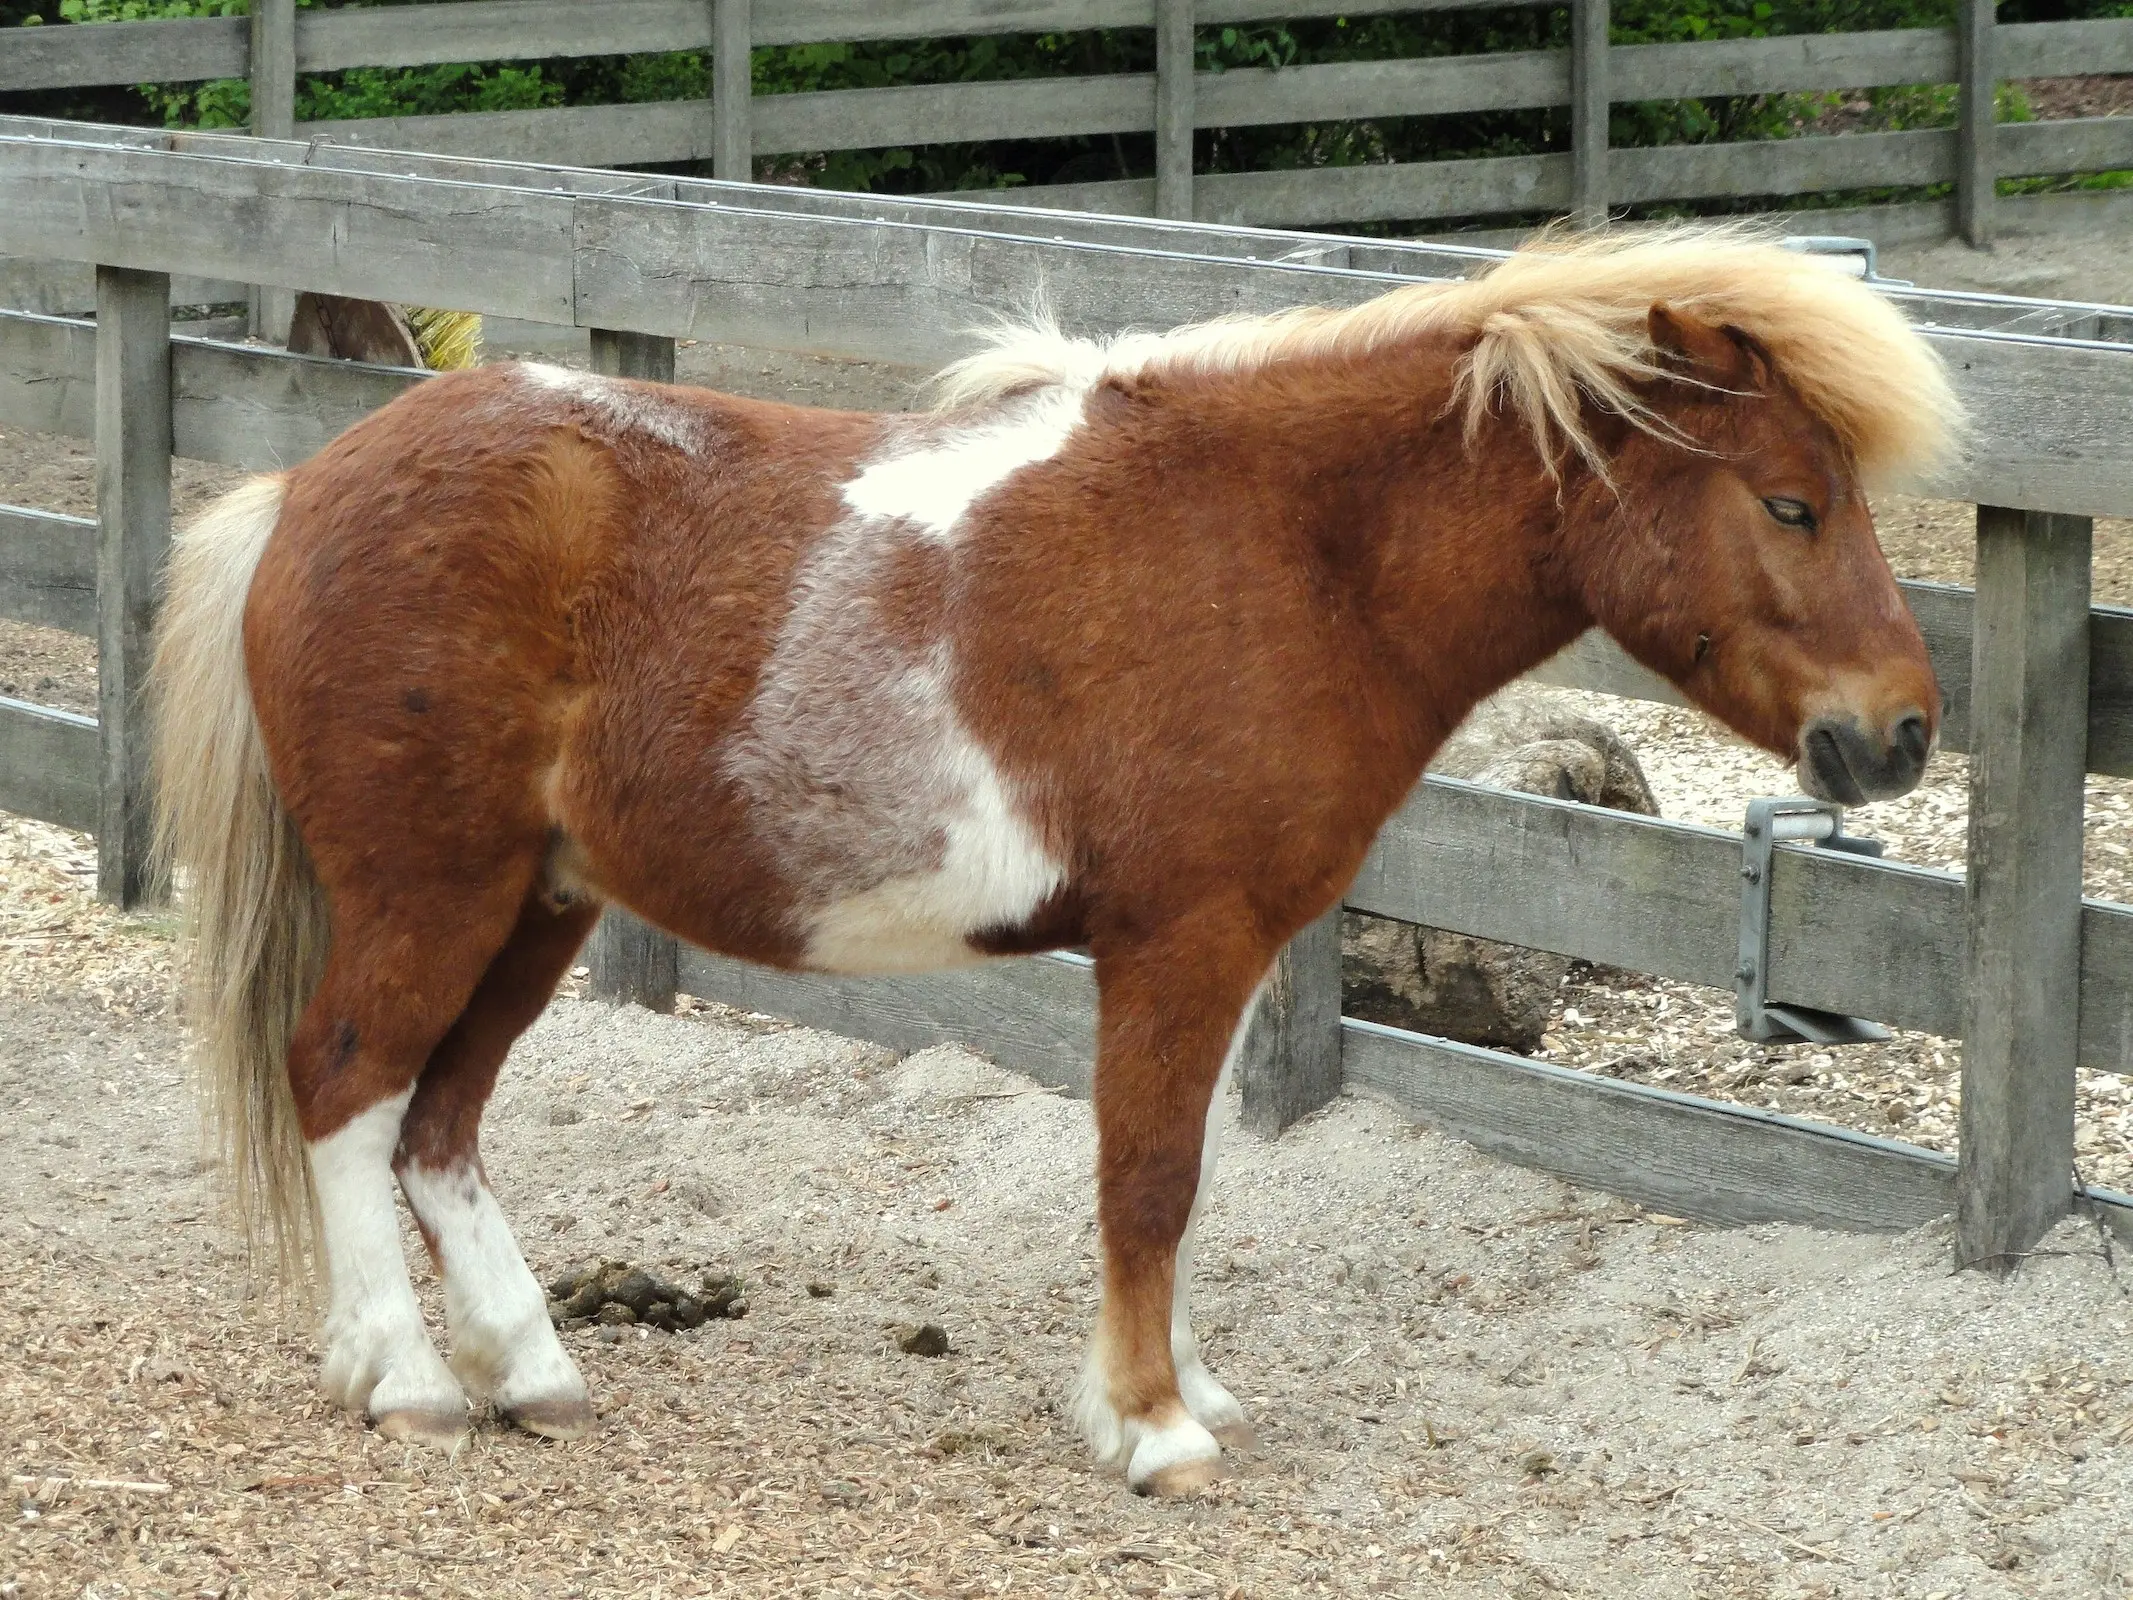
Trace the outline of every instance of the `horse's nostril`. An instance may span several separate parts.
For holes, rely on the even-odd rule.
[[[1926,721],[1921,713],[1914,712],[1900,719],[1892,730],[1892,745],[1916,768],[1923,768],[1930,749],[1930,735]]]

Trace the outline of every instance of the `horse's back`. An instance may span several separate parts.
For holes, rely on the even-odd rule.
[[[434,862],[402,861],[408,871],[480,872],[553,833],[562,809],[614,811],[617,798],[587,794],[596,767],[620,781],[661,756],[662,734],[684,717],[699,736],[739,714],[779,625],[798,558],[877,424],[875,419],[545,368],[507,364],[433,379],[366,419],[288,475],[281,518],[256,570],[245,618],[252,695],[277,780],[314,854],[374,850],[381,834],[404,852],[436,851]]]

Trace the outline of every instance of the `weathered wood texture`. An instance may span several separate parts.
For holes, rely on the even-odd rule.
[[[0,809],[93,835],[99,824],[99,735],[96,720],[56,709],[0,696]]]
[[[1501,1158],[1634,1199],[1671,1214],[1719,1224],[1783,1221],[1854,1231],[1893,1231],[1922,1225],[1952,1209],[1954,1162],[1924,1150],[1771,1113],[1596,1077],[1544,1063],[1352,1020],[1343,1023],[1347,1082],[1392,1102],[1418,1118]]]
[[[170,536],[172,440],[169,278],[159,273],[100,266],[95,351],[99,735],[98,890],[101,898],[125,908],[153,898],[157,887],[151,880],[150,742],[145,691],[157,599]]]
[[[90,519],[0,504],[0,619],[28,623],[93,637],[97,634],[96,585],[97,522]]]
[[[634,1004],[659,1013],[673,1012],[679,981],[679,948],[674,938],[618,907],[610,907],[601,917],[585,948],[589,991],[595,999]]]
[[[844,980],[775,971],[689,949],[682,951],[681,988],[688,994],[907,1051],[947,1042],[959,1042],[1043,1083],[1087,1096],[1095,1047],[1096,989],[1092,962],[1072,955],[1040,956],[981,965],[958,972],[908,977]]]
[[[721,176],[746,177],[750,153],[1158,130],[1159,179],[1018,191],[1025,203],[1106,207],[1243,222],[1375,221],[1519,210],[1668,199],[1793,194],[1872,183],[1961,181],[1965,207],[1989,206],[1992,177],[2120,166],[2130,139],[2122,118],[2020,125],[1997,131],[1967,110],[1961,135],[1885,135],[1608,153],[1607,102],[1959,81],[1989,104],[1992,70],[2014,77],[2133,67],[2133,18],[1991,28],[1987,0],[1963,30],[1903,30],[1607,48],[1605,0],[1579,6],[1572,49],[1202,74],[1027,80],[747,97],[746,46],[820,38],[920,37],[928,14],[952,32],[1153,24],[1160,39],[1176,37],[1191,0],[1064,6],[966,0],[863,12],[825,0],[749,16],[748,0],[624,0],[599,11],[535,0],[303,14],[284,24],[270,0],[251,51],[231,28],[185,21],[17,31],[16,59],[0,67],[0,88],[43,82],[139,81],[227,60],[233,40],[256,77],[348,66],[583,53],[605,38],[621,50],[713,47],[714,100],[308,123],[305,135],[339,142],[612,164],[713,160]],[[1563,178],[1542,158],[1220,175],[1222,182],[1180,181],[1177,150],[1194,128],[1543,107],[1572,104],[1578,173]],[[1256,0],[1199,5],[1202,23],[1260,8]],[[156,31],[169,30],[171,62],[152,61]]]
[[[1157,68],[1155,90],[1154,126],[1156,149],[1155,212],[1162,217],[1189,219],[1193,214],[1195,103],[1196,90],[1194,0],[1155,0]]]
[[[428,373],[302,356],[226,342],[179,337],[172,340],[173,442],[176,455],[260,470],[279,470],[304,458]],[[94,437],[94,323],[0,311],[0,423],[82,439]]]
[[[2008,1269],[2070,1207],[2073,1182],[2075,1076],[2081,1015],[2083,790],[2092,527],[2088,520],[1980,506],[1978,513],[1978,573],[1966,889],[1968,949],[1961,1106],[1957,1243],[1961,1261]]]
[[[1573,162],[1572,215],[1581,226],[1594,227],[1606,222],[1610,200],[1608,178],[1611,89],[1609,36],[1611,0],[1574,0],[1572,19],[1571,96]]]
[[[1271,1138],[1336,1097],[1342,1084],[1340,907],[1336,907],[1303,929],[1280,954],[1266,981],[1245,1032],[1235,1070],[1241,1097],[1244,1124],[1253,1132]]]
[[[1986,247],[1993,239],[1995,187],[1999,170],[1996,143],[1996,0],[1960,0],[1956,28],[1959,47],[1959,135],[1956,180],[1958,220],[1961,236],[1974,247]]]
[[[661,1013],[673,1011],[679,980],[679,944],[672,936],[645,923],[623,908],[611,906],[602,916],[587,945],[588,984],[596,998],[637,1004]],[[664,382],[673,382],[676,350],[673,339],[598,328],[589,331],[592,370],[617,376]]]
[[[1503,249],[1441,242],[1350,238],[1121,215],[1071,213],[999,203],[1022,192],[985,191],[975,198],[857,195],[783,186],[746,185],[446,154],[380,150],[77,123],[30,117],[0,117],[0,135],[270,161],[329,169],[578,194],[600,194],[737,208],[750,211],[1038,235],[1049,240],[1251,260],[1279,260],[1396,278],[1466,276],[1506,253]],[[1884,290],[1921,324],[2052,337],[2096,338],[2101,320],[2121,316],[2120,308],[1891,285]],[[1919,236],[1937,236],[1939,228],[1926,226]],[[1931,205],[1905,210],[1941,214]],[[2007,203],[2049,197],[2022,196]]]
[[[249,75],[251,131],[258,137],[286,139],[294,132],[297,57],[295,0],[252,0],[249,37]],[[275,340],[286,340],[295,297],[285,287],[253,286],[248,295],[249,331],[253,336]]]
[[[746,181],[752,176],[752,160],[756,147],[752,127],[751,32],[752,0],[711,0],[714,39],[712,120],[714,127],[712,154],[715,177]]]

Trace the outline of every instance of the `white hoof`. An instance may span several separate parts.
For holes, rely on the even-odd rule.
[[[442,1434],[465,1432],[467,1401],[462,1387],[419,1330],[395,1335],[376,1329],[331,1336],[321,1371],[321,1387],[329,1398],[350,1411],[369,1414],[389,1436],[431,1439]]]
[[[1191,1417],[1182,1417],[1161,1428],[1142,1427],[1127,1470],[1128,1485],[1138,1493],[1169,1497],[1197,1493],[1221,1476],[1221,1447],[1212,1433]]]
[[[1181,1397],[1193,1419],[1212,1434],[1221,1445],[1230,1449],[1249,1448],[1254,1442],[1254,1433],[1240,1403],[1201,1363],[1196,1361],[1179,1367],[1178,1378]]]

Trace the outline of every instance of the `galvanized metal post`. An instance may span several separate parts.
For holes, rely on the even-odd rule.
[[[1979,506],[1974,630],[1967,879],[1967,1011],[1962,1070],[1957,1238],[1960,1263],[2005,1270],[2071,1207],[2080,990],[2083,810],[2088,711],[2091,520],[2075,517]]]
[[[1994,237],[1997,168],[1995,96],[1997,66],[1995,0],[1963,0],[1959,21],[1959,149],[1957,183],[1958,226],[1961,236],[1973,247],[1989,247]]]
[[[97,583],[100,767],[97,888],[101,899],[129,909],[161,894],[151,875],[150,741],[144,693],[155,613],[170,537],[172,451],[170,285],[169,275],[100,266],[97,270],[95,437],[98,520]]]
[[[1610,99],[1608,58],[1610,0],[1575,0],[1572,16],[1572,215],[1578,226],[1593,227],[1606,222],[1609,200],[1607,177]]]
[[[679,943],[672,936],[641,921],[622,908],[609,906],[587,944],[588,988],[596,998],[640,1005],[663,1014],[673,1012],[678,988]],[[675,375],[676,344],[672,338],[595,328],[590,333],[592,367],[597,372],[670,383]]]
[[[747,181],[752,178],[751,98],[752,94],[751,46],[752,42],[751,0],[713,0],[713,172],[717,179]]]
[[[293,136],[296,82],[296,43],[295,0],[253,0],[250,19],[250,130],[256,137],[286,139]],[[249,293],[248,319],[250,332],[256,337],[285,341],[293,312],[295,292],[283,287],[254,286]]]
[[[1156,216],[1189,221],[1193,216],[1194,68],[1194,0],[1156,0]]]
[[[1270,1138],[1334,1098],[1341,1088],[1341,909],[1338,904],[1295,936],[1278,958],[1265,985],[1236,1066],[1246,1128]]]

